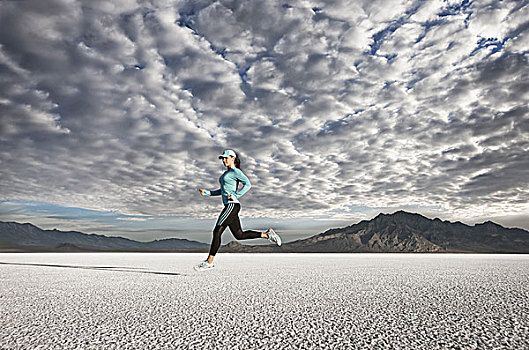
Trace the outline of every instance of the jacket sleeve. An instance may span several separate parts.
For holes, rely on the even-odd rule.
[[[238,199],[244,195],[251,187],[251,184],[249,180],[246,176],[242,171],[237,169],[236,175],[236,179],[243,183],[243,187],[238,191],[235,193],[235,197]]]
[[[221,195],[221,190],[219,189],[211,191],[207,190],[205,191],[205,195],[208,196],[217,196]]]

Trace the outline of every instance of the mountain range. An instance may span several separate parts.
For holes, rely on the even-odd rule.
[[[7,252],[38,251],[177,251],[200,252],[205,251],[209,248],[209,244],[183,239],[173,238],[146,242],[142,242],[120,237],[111,237],[103,235],[90,234],[74,231],[43,230],[29,223],[22,224],[14,222],[0,222],[0,251]]]
[[[280,247],[274,246],[251,246],[243,245],[238,242],[231,242],[225,246],[223,251],[228,252],[418,252],[422,253],[431,252],[502,253],[529,253],[529,231],[516,228],[506,228],[490,221],[471,226],[458,222],[443,221],[439,219],[430,219],[418,214],[401,211],[390,214],[380,214],[373,219],[364,221],[342,228],[331,229],[311,237],[284,244]]]
[[[370,220],[365,220],[347,227],[331,229],[311,237],[286,243],[279,247],[275,245],[254,245],[244,244],[234,241],[221,247],[220,252],[262,253],[267,252],[425,252],[522,253],[529,253],[529,231],[516,228],[506,228],[490,221],[471,226],[458,222],[443,221],[439,219],[430,219],[418,214],[401,211],[390,214],[381,214]],[[209,244],[183,239],[172,238],[147,242],[140,242],[125,238],[83,233],[74,231],[43,230],[31,224],[21,224],[13,222],[0,222],[0,251],[155,251],[204,252],[209,251]]]

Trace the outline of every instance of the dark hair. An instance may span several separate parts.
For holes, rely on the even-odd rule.
[[[240,164],[241,162],[239,157],[237,155],[234,161],[234,163],[235,167],[241,169]]]

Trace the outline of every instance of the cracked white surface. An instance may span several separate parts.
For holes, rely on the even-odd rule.
[[[516,349],[529,348],[529,255],[385,254],[219,254],[216,258],[217,269],[198,273],[191,268],[205,258],[205,254],[91,253],[56,254],[0,254],[0,348],[5,349],[178,349],[286,349],[343,349],[386,348],[396,349],[495,348]]]

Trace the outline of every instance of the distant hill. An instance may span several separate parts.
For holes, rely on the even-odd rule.
[[[280,247],[274,246],[251,246],[237,242],[232,242],[222,248],[221,252],[464,252],[487,253],[529,253],[529,232],[521,229],[505,228],[490,221],[472,226],[458,222],[454,223],[437,219],[429,219],[421,215],[403,211],[399,211],[393,214],[381,214],[371,220],[358,223],[347,227],[331,229],[323,233],[307,238],[284,244]]]
[[[489,221],[471,226],[458,222],[454,223],[437,219],[430,219],[418,214],[401,211],[390,214],[380,214],[372,220],[368,220],[342,228],[336,228],[308,238],[285,243],[280,247],[273,245],[251,245],[233,241],[221,247],[220,252],[262,253],[267,252],[457,252],[490,253],[529,253],[529,231],[504,227]],[[31,224],[21,224],[13,222],[0,222],[0,251],[131,251],[157,251],[208,252],[209,244],[183,239],[172,238],[147,242],[140,242],[125,238],[83,233],[74,231],[43,230]]]
[[[0,251],[7,252],[36,251],[153,251],[189,251],[206,252],[209,248],[209,244],[183,239],[172,238],[147,242],[142,242],[120,237],[112,237],[94,234],[87,234],[75,231],[43,230],[31,224],[27,223],[22,224],[14,222],[0,222]]]

